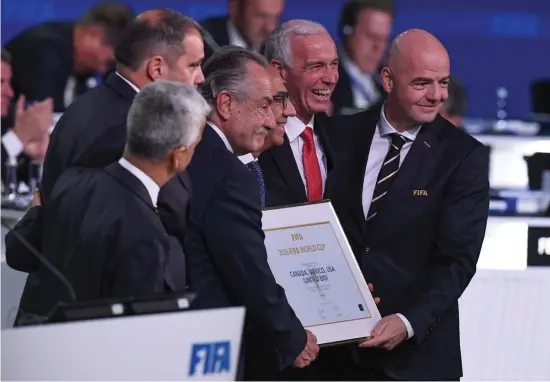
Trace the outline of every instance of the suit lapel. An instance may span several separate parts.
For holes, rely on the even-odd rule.
[[[142,182],[125,169],[117,162],[116,162],[104,168],[108,175],[109,175],[121,184],[140,199],[155,212],[156,210],[152,202],[151,197],[145,186],[141,183]]]
[[[303,183],[303,181],[298,169],[287,135],[285,133],[284,142],[281,146],[270,149],[273,158],[285,182],[291,191],[297,202],[307,201],[307,197]]]
[[[330,121],[328,117],[325,113],[315,114],[314,125],[314,131],[318,136],[322,146],[322,150],[326,158],[326,165],[327,177],[330,170],[333,168],[334,164],[335,156],[330,143],[327,130],[330,128]]]

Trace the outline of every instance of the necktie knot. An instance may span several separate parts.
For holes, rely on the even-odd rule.
[[[397,133],[392,133],[390,134],[389,134],[391,141],[392,146],[396,146],[394,148],[398,150],[401,150],[403,146],[406,142],[406,138],[401,135]]]
[[[308,126],[306,126],[305,130],[302,132],[301,136],[304,141],[305,144],[308,145],[312,145],[314,144],[313,131],[312,127]]]

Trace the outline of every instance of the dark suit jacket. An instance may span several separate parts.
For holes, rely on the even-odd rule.
[[[179,241],[167,234],[144,185],[133,175],[116,162],[102,169],[70,168],[60,177],[43,212],[45,222],[43,230],[43,254],[64,276],[72,286],[78,302],[114,298],[137,297],[185,290],[185,260]],[[71,302],[70,297],[65,286],[44,266],[39,272],[41,281],[32,288],[26,286],[27,292],[20,306],[23,312],[46,316],[59,301]]]
[[[191,202],[191,212],[185,247],[187,253],[191,289],[197,293],[195,308],[215,308],[231,306],[245,306],[247,313],[247,329],[253,328],[258,333],[262,348],[253,350],[246,349],[249,353],[260,352],[267,353],[265,357],[259,357],[259,361],[268,363],[263,372],[268,374],[275,367],[282,368],[290,365],[306,346],[306,333],[286,298],[284,289],[277,284],[268,264],[261,222],[260,190],[258,180],[237,157],[227,149],[222,140],[210,126],[206,126],[202,140],[197,147],[188,171],[193,183],[194,196]]]
[[[350,129],[334,131],[340,139],[334,139],[338,160],[329,185],[330,198],[367,281],[374,284],[377,296],[381,298],[379,309],[383,316],[395,313],[402,313],[412,325],[415,335],[392,351],[378,353],[374,350],[357,350],[362,363],[372,362],[373,367],[381,367],[386,374],[395,379],[432,379],[443,380],[460,377],[462,373],[459,334],[458,300],[474,275],[487,223],[489,199],[488,158],[486,147],[439,116],[433,122],[423,126],[406,157],[390,189],[376,218],[367,231],[362,205],[362,190],[368,152],[380,113],[379,109],[335,119],[335,125],[347,125]],[[426,194],[417,197],[413,190],[425,190]]]
[[[331,101],[333,105],[333,116],[350,114],[362,111],[356,108],[354,101],[352,86],[352,82],[350,76],[345,69],[343,65],[339,65],[339,79],[331,96]],[[374,81],[378,91],[381,95],[381,99],[369,109],[374,109],[381,106],[385,99],[386,94],[379,81]]]
[[[126,119],[132,101],[137,93],[122,79],[113,72],[104,83],[76,100],[63,115],[57,124],[51,136],[44,165],[41,190],[42,204],[47,204],[55,183],[65,169],[71,166],[92,167],[104,167],[118,160],[122,155],[126,142]],[[187,222],[178,218],[187,215],[188,200],[191,194],[191,186],[188,174],[182,173],[173,179],[161,189],[158,202],[159,214],[167,226],[167,231],[181,239]],[[40,267],[39,261],[22,245],[19,240],[8,233],[6,237],[6,257],[25,256],[28,260],[20,260],[15,263],[33,264],[36,266],[21,271],[31,272]],[[36,237],[32,230],[41,230],[39,219],[26,219],[14,227],[20,234]],[[41,242],[31,242],[39,250]]]
[[[54,98],[54,112],[61,112],[65,111],[64,94],[68,78],[73,74],[74,62],[73,32],[74,28],[74,22],[46,22],[27,29],[7,43],[5,47],[13,56],[12,66],[13,70],[13,76],[12,85],[16,96],[23,93],[28,101],[40,101],[49,97]]]
[[[200,23],[204,30],[208,32],[215,42],[219,47],[225,46],[230,44],[229,37],[227,29],[228,16],[219,16],[217,17],[212,17],[201,21]],[[209,58],[213,54],[214,50],[205,39],[205,59]]]
[[[266,204],[268,207],[285,205],[291,204],[304,203],[308,201],[305,187],[297,166],[287,135],[285,133],[283,145],[272,148],[261,154],[258,159],[263,173],[266,190]],[[327,174],[327,178],[334,165],[334,156],[327,132],[330,128],[330,121],[325,113],[315,114],[314,125],[314,132],[319,138],[326,158]]]

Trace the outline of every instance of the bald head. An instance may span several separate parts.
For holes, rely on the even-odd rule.
[[[436,59],[449,61],[448,53],[442,43],[433,35],[426,31],[419,29],[411,29],[399,34],[393,41],[390,47],[388,62],[388,66],[394,70],[404,65],[408,65],[412,62],[417,62],[425,56],[435,56]]]
[[[437,38],[424,30],[412,29],[398,35],[391,44],[387,66],[383,68],[381,74],[383,87],[388,94],[386,105],[386,117],[395,128],[402,131],[433,121],[437,115],[442,105],[448,98],[448,86],[450,78],[450,63],[449,56],[445,48]]]

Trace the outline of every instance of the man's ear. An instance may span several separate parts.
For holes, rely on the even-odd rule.
[[[385,91],[385,92],[389,94],[393,89],[394,85],[393,76],[391,70],[386,66],[384,66],[381,71],[381,79],[382,85]]]
[[[152,81],[156,81],[160,80],[164,77],[165,67],[165,61],[163,57],[158,55],[155,55],[148,60],[146,64],[146,70],[148,75]]]
[[[233,101],[231,94],[226,91],[221,91],[216,100],[217,114],[224,120],[228,120],[231,116]]]

